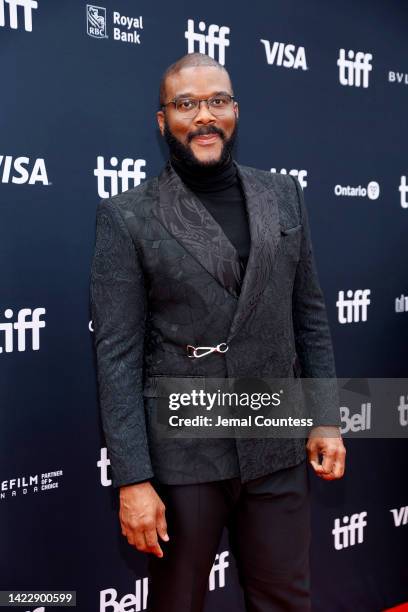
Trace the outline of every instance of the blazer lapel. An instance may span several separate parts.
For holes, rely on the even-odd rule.
[[[220,226],[197,197],[186,187],[169,162],[168,162],[159,176],[159,198],[158,205],[154,210],[155,215],[165,227],[190,254],[234,297],[238,298],[242,273],[238,253],[225,234]]]
[[[245,195],[251,241],[249,258],[243,279],[238,253],[219,225],[198,198],[187,188],[168,162],[159,176],[159,198],[154,214],[179,243],[238,301],[226,342],[229,342],[236,334],[256,305],[270,276],[280,238],[280,231],[278,207],[269,182],[260,181],[258,176],[250,169],[236,165]]]
[[[254,172],[248,168],[242,167],[236,164],[243,188],[245,196],[248,215],[251,240],[250,252],[241,292],[227,339],[227,343],[234,337],[256,305],[262,293],[271,274],[276,253],[280,238],[279,212],[277,202],[273,195],[270,184],[261,182]]]

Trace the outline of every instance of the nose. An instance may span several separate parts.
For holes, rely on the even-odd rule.
[[[202,124],[208,124],[216,122],[216,118],[210,111],[206,102],[202,100],[199,105],[199,109],[197,114],[194,118],[194,123],[199,125]]]

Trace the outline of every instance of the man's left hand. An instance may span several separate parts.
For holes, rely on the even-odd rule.
[[[313,428],[310,433],[306,447],[308,455],[308,459],[316,474],[324,480],[333,480],[341,478],[344,474],[345,468],[345,460],[346,452],[339,428],[334,426],[319,426]],[[322,463],[319,462],[319,454],[323,457]]]

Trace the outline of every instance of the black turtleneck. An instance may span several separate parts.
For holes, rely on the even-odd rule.
[[[250,235],[244,194],[236,169],[231,156],[222,166],[215,168],[192,168],[172,156],[171,161],[173,167],[184,183],[200,200],[222,229],[237,251],[244,271],[249,257],[250,243]]]

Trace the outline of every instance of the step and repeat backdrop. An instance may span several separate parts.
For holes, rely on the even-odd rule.
[[[187,52],[206,52],[228,68],[241,109],[236,159],[242,164],[297,176],[303,188],[310,217],[317,264],[327,304],[339,377],[408,378],[408,269],[407,262],[408,186],[408,5],[402,1],[255,0],[251,2],[111,0],[95,5],[78,0],[0,0],[0,274],[0,366],[1,388],[0,435],[0,589],[75,590],[80,612],[146,611],[148,582],[145,556],[129,546],[119,530],[117,491],[111,485],[110,463],[99,420],[92,324],[89,307],[89,276],[95,236],[95,214],[99,200],[126,190],[159,173],[166,160],[166,150],[156,125],[159,80],[166,67]],[[370,408],[363,397],[359,409],[342,406],[343,433],[347,433],[347,475],[339,482],[321,482],[311,473],[313,492],[313,599],[315,612],[378,612],[408,600],[408,495],[407,478],[408,384],[404,395],[390,397],[386,408],[402,430],[399,439],[362,439],[358,436],[372,427]],[[232,553],[224,535],[209,578],[207,612],[241,612],[244,608]],[[42,612],[44,602],[19,609]]]

